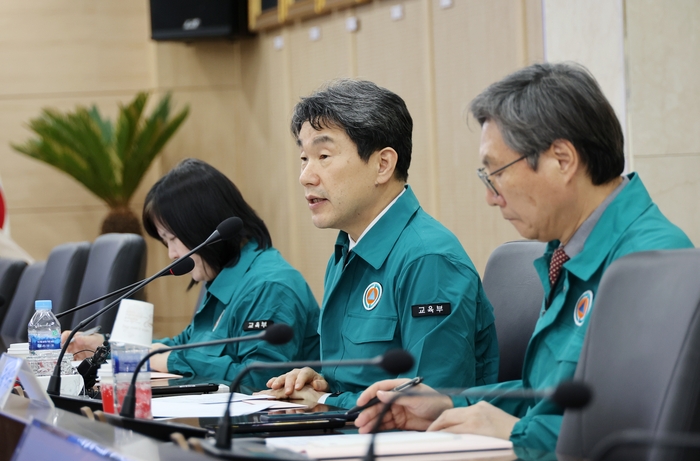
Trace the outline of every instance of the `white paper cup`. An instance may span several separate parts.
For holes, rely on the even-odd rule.
[[[84,385],[83,377],[79,374],[75,374],[71,375],[61,375],[61,379],[60,394],[66,396],[76,396],[80,395]],[[37,379],[45,390],[48,386],[50,376],[37,376]]]
[[[115,343],[123,343],[150,347],[152,341],[154,305],[150,303],[136,300],[126,299],[121,301],[110,338],[110,342]]]

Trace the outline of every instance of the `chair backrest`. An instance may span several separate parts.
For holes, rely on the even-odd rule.
[[[541,283],[533,264],[533,261],[544,254],[546,244],[535,241],[516,241],[506,243],[496,248],[489,258],[483,276],[483,284],[486,294],[494,309],[496,329],[500,355],[499,382],[521,379],[524,358],[526,349],[538,319],[544,296]]]
[[[134,234],[105,234],[98,237],[91,246],[84,278],[76,304],[81,304],[136,282],[144,277],[146,260],[146,245],[144,240],[141,236]],[[115,296],[74,313],[72,327],[99,310],[118,297]],[[100,316],[91,326],[101,325],[103,332],[110,332],[118,309],[114,308]]]
[[[588,458],[596,445],[605,438],[625,430],[673,431],[690,432],[700,429],[700,284],[697,277],[700,272],[700,249],[634,253],[612,263],[601,280],[590,317],[588,329],[574,379],[582,380],[591,386],[594,392],[592,403],[582,411],[565,411],[556,453],[577,458]],[[624,459],[631,454],[618,452]],[[644,456],[635,459],[648,459]]]
[[[34,304],[40,283],[45,270],[46,262],[40,261],[29,265],[24,269],[0,329],[0,333],[7,344],[14,342],[27,342],[28,337],[27,330],[28,323],[34,312]]]
[[[85,270],[90,247],[89,242],[75,242],[60,245],[53,248],[46,262],[46,267],[37,292],[37,299],[47,299],[52,301],[52,311],[57,314],[69,309],[75,307]],[[60,319],[62,330],[71,327],[70,315]]]
[[[0,258],[0,296],[4,302],[0,302],[0,325],[2,325],[3,320],[11,302],[21,275],[27,265],[26,261],[6,258]]]

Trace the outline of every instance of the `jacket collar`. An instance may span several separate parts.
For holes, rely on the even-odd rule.
[[[224,267],[214,280],[207,283],[207,291],[219,300],[222,304],[229,304],[236,290],[240,287],[240,283],[235,283],[242,279],[254,261],[264,250],[257,250],[258,243],[254,240],[249,240],[241,250],[239,260],[235,265]]]
[[[405,227],[421,206],[408,184],[404,193],[387,211],[382,217],[367,233],[351,251],[364,260],[376,270],[382,266]],[[335,262],[337,265],[347,251],[349,240],[347,233],[342,230],[338,236],[335,246]]]
[[[637,173],[632,173],[628,175],[630,181],[608,206],[586,240],[583,249],[580,253],[563,265],[566,270],[581,280],[589,280],[607,257],[613,247],[631,224],[646,210],[653,204],[652,200]],[[546,254],[551,260],[551,254],[560,245],[558,240],[548,243]],[[585,251],[593,249],[596,251]]]

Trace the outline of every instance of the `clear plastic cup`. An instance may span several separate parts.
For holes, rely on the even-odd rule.
[[[114,378],[114,386],[116,394],[116,398],[114,408],[115,413],[120,413],[122,404],[132,380],[133,374],[139,361],[149,352],[149,348],[143,346],[120,343],[113,343],[111,349]],[[152,396],[150,382],[150,374],[148,366],[148,361],[138,374],[136,385],[136,396],[135,417],[138,418],[148,419],[152,418],[151,403]]]

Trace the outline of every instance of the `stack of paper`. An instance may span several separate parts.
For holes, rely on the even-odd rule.
[[[213,393],[215,394],[184,395],[156,398],[152,399],[152,413],[155,418],[198,417],[218,417],[223,414],[229,397],[229,393]],[[241,416],[267,410],[274,409],[305,408],[307,406],[290,402],[278,401],[267,395],[250,395],[235,393],[229,408],[231,416]]]
[[[389,455],[410,455],[414,456],[434,454],[463,453],[477,451],[512,450],[512,442],[501,439],[471,434],[455,434],[444,432],[422,432],[406,431],[384,433],[378,434],[375,443],[375,452],[376,456]],[[271,447],[290,450],[305,454],[311,458],[318,459],[334,459],[363,457],[367,450],[371,436],[367,434],[343,434],[340,435],[268,438],[266,444]]]

